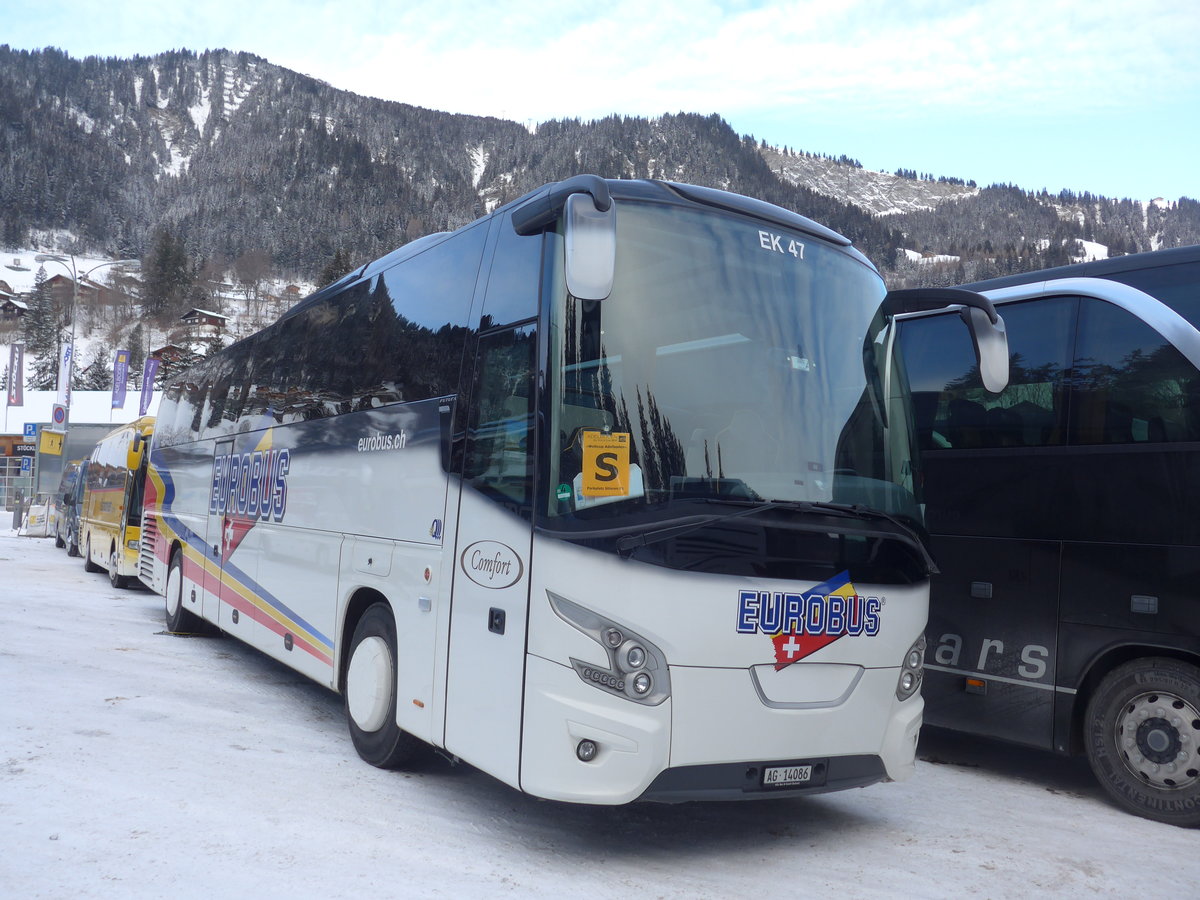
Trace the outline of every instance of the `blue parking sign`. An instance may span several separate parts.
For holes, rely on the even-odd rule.
[[[32,457],[21,457],[21,462],[20,469],[22,474],[28,474],[32,472],[32,463],[33,461]]]
[[[24,423],[23,437],[27,439],[35,439],[37,436],[37,423]]]

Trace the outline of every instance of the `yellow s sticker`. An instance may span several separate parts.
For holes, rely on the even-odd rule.
[[[612,497],[629,495],[630,482],[630,435],[626,433],[605,434],[598,431],[589,431],[582,434],[583,463],[581,491],[584,497]]]

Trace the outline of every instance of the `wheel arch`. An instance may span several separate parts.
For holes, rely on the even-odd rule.
[[[351,594],[346,603],[341,626],[338,633],[336,682],[334,686],[338,693],[344,693],[346,675],[349,664],[349,657],[345,650],[349,645],[359,622],[366,610],[377,603],[383,603],[391,610],[391,604],[385,595],[375,589],[367,587],[359,587]]]

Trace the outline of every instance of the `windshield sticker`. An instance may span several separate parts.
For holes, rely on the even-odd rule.
[[[876,636],[880,631],[881,598],[860,596],[849,579],[848,572],[843,573],[803,593],[744,590],[739,591],[737,632],[743,634],[766,634],[772,639],[776,671],[799,661],[845,636]]]
[[[581,491],[584,498],[629,496],[630,491],[630,436],[627,432],[606,434],[598,431],[587,431],[582,434],[583,459]]]

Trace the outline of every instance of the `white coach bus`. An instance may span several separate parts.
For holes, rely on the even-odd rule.
[[[164,595],[171,631],[214,625],[344,695],[353,745],[374,766],[397,767],[424,741],[534,796],[587,803],[787,796],[903,779],[911,775],[924,702],[920,696],[929,576],[906,381],[893,353],[893,313],[958,304],[993,382],[1008,369],[1003,325],[985,299],[966,292],[887,293],[877,272],[842,236],[787,210],[726,192],[685,185],[579,176],[542,188],[457,231],[416,240],[310,296],[271,326],[187,371],[164,397],[153,436],[141,560],[142,580]]]

